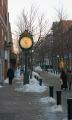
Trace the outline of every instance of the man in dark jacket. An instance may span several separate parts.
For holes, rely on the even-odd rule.
[[[70,91],[72,84],[72,71],[70,70],[67,71],[68,84],[68,88]]]
[[[62,79],[62,83],[64,84],[61,85],[61,89],[65,88],[66,90],[67,88],[67,75],[63,69],[61,70],[61,74],[60,78]]]
[[[9,68],[7,74],[8,79],[9,77],[9,85],[12,85],[12,81],[14,77],[14,70],[11,68]]]

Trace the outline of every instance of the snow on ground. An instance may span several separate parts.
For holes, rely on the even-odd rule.
[[[40,99],[41,102],[45,104],[49,103],[52,104],[56,104],[56,100],[54,98],[50,97],[44,97]]]
[[[60,105],[55,105],[51,107],[51,111],[54,112],[63,112],[62,106]]]
[[[62,106],[60,105],[56,105],[56,100],[54,98],[50,97],[44,97],[40,99],[40,102],[44,104],[48,104],[47,103],[51,105],[51,112],[63,112]]]
[[[9,83],[8,78],[4,80],[4,83]]]
[[[40,77],[40,75],[36,72],[33,71],[32,74],[32,79],[29,79],[29,84],[23,85],[23,76],[20,76],[20,70],[18,68],[15,73],[17,73],[15,75],[15,79],[19,80],[18,81],[17,83],[21,84],[20,85],[19,87],[15,88],[16,91],[25,92],[44,92],[47,88],[48,87],[43,84],[42,85],[42,86],[39,85],[39,81],[35,78],[35,76]],[[41,68],[37,67],[37,70]]]
[[[18,80],[22,79],[21,78],[20,72],[20,68],[17,68],[15,72],[15,78]]]
[[[4,87],[0,85],[0,88]]]
[[[38,76],[36,77],[40,77],[40,75],[36,72],[33,71],[32,74],[33,77]]]
[[[47,88],[48,87],[44,85],[40,86],[38,81],[33,77],[33,78],[29,80],[29,84],[23,85],[23,81],[20,87],[19,88],[15,88],[16,91],[25,92],[44,92]]]
[[[39,66],[38,66],[33,69],[36,71],[42,71],[41,67]]]

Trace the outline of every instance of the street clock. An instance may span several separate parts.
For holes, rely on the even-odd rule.
[[[33,45],[33,39],[31,34],[26,31],[20,36],[19,42],[20,48],[26,50],[30,49]]]

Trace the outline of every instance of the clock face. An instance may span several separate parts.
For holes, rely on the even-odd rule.
[[[24,37],[20,40],[20,44],[22,48],[27,49],[31,47],[32,45],[32,40],[28,37]]]

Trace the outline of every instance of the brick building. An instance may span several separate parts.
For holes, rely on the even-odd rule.
[[[0,83],[3,83],[3,81],[6,77],[6,73],[9,66],[9,59],[10,49],[9,45],[11,41],[12,40],[10,36],[11,36],[10,32],[11,34],[11,30],[9,20],[8,5],[8,0],[0,0]]]
[[[57,63],[58,59],[63,58],[66,64],[65,66],[68,68],[72,69],[72,20],[63,20],[59,22],[54,22],[52,27],[53,33],[53,52],[54,62],[55,60],[54,64],[55,65],[57,66],[55,63]],[[56,57],[59,56],[59,58]]]

